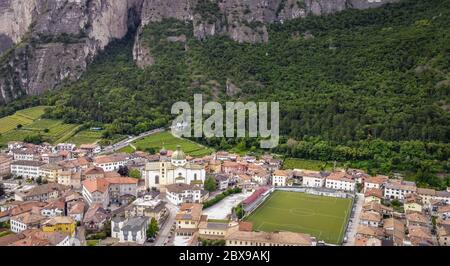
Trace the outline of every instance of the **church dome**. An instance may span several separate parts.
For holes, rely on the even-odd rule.
[[[165,148],[164,146],[160,151],[160,155],[164,156],[168,154],[168,152]]]
[[[177,150],[174,152],[172,156],[172,160],[177,161],[181,161],[186,160],[186,156],[184,152],[181,150],[181,146],[177,146]]]

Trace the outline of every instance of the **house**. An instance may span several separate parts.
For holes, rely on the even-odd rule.
[[[32,229],[30,230],[26,230],[20,233],[26,237],[30,237],[36,239],[41,239],[48,242],[51,246],[71,246],[71,237],[69,234],[58,232],[44,232],[40,230],[36,229]]]
[[[380,239],[384,237],[384,231],[383,229],[379,227],[375,227],[369,226],[360,225],[357,230],[357,236],[369,238],[376,238]]]
[[[40,160],[40,156],[36,149],[32,148],[21,148],[17,149],[11,150],[11,152],[13,156],[14,161],[38,161]]]
[[[441,225],[443,226],[438,226],[437,235],[437,239],[440,246],[450,246],[450,225]]]
[[[82,178],[81,175],[82,173],[81,172],[61,171],[58,176],[58,181],[57,179],[58,184],[64,185],[70,187],[77,189],[81,188],[81,182]]]
[[[25,236],[21,233],[17,233],[19,234],[9,234],[5,236],[1,237],[0,238],[0,247],[9,246],[16,242],[25,238]]]
[[[305,187],[314,187],[316,188],[325,186],[325,177],[328,176],[324,173],[323,173],[316,171],[310,171],[303,170],[299,171],[295,171],[298,173],[296,175],[300,177],[302,180],[302,185]]]
[[[227,175],[221,174],[217,174],[213,176],[216,181],[217,189],[223,191],[228,189],[229,185],[229,177]]]
[[[93,155],[97,154],[101,152],[101,147],[99,145],[95,144],[82,144],[80,147],[80,149],[83,153],[91,155]]]
[[[59,151],[74,151],[76,149],[76,145],[71,143],[61,143],[56,145],[56,150]]]
[[[126,166],[126,165],[128,161],[128,155],[122,154],[113,154],[115,155],[111,155],[95,157],[93,162],[94,166],[102,168],[105,171],[115,171],[119,170],[120,167]]]
[[[404,223],[400,220],[393,218],[383,219],[383,228],[386,234],[387,238],[392,240],[395,247],[396,246],[403,246],[403,244],[405,237],[405,227]]]
[[[361,213],[360,218],[360,223],[365,226],[377,227],[380,226],[382,218],[380,214],[380,213],[373,211],[369,211]]]
[[[346,174],[348,173],[342,172],[333,172],[335,173],[331,173],[327,178],[326,176],[325,187],[328,188],[337,190],[350,191],[355,191],[356,187],[356,182],[351,175]]]
[[[422,188],[417,188],[417,195],[421,197],[422,199],[422,204],[425,205],[430,205],[431,201],[436,198],[436,192],[434,189]]]
[[[408,229],[408,235],[409,243],[413,246],[434,246],[435,244],[431,231],[432,230],[428,227],[413,225],[409,225],[407,231]]]
[[[47,219],[46,217],[42,216],[39,212],[31,211],[27,212],[11,217],[10,220],[11,231],[15,233],[19,233],[25,230],[30,229],[40,229],[41,225],[42,222]]]
[[[191,236],[198,231],[198,226],[202,218],[205,219],[202,215],[202,210],[203,206],[201,204],[191,203],[181,204],[180,210],[177,214],[175,219],[176,223],[176,234],[179,236]]]
[[[411,226],[429,226],[430,224],[430,220],[428,217],[421,213],[415,212],[411,212],[406,214],[406,224],[408,227]]]
[[[68,187],[60,184],[48,183],[50,184],[45,184],[34,187],[32,189],[28,190],[22,192],[16,191],[15,196],[15,200],[20,201],[46,201],[59,198],[62,194],[71,189]]]
[[[251,171],[252,177],[252,181],[262,186],[264,186],[268,185],[270,178],[270,174],[268,171],[261,167],[261,168],[254,170]]]
[[[10,244],[9,245],[9,246],[24,247],[32,247],[47,246],[51,246],[51,244],[48,240],[36,237],[37,236],[29,236],[18,240]]]
[[[185,203],[202,203],[202,190],[199,186],[195,185],[190,185],[181,183],[179,184],[174,184],[166,186],[166,196],[169,201],[173,204],[175,205],[179,205]]]
[[[86,204],[82,201],[78,202],[77,202],[71,206],[68,210],[68,211],[67,215],[73,219],[77,222],[82,222],[84,217],[85,210]]]
[[[423,209],[422,206],[422,199],[419,195],[415,194],[408,194],[405,196],[404,203],[404,208],[405,212],[417,212],[421,213]]]
[[[380,176],[369,177],[364,179],[364,188],[363,192],[365,192],[370,189],[383,189],[384,185],[389,179],[389,178],[390,177],[378,175]]]
[[[45,180],[51,183],[54,183],[58,181],[58,174],[61,170],[62,172],[63,167],[55,163],[47,163],[40,168],[40,176]]]
[[[65,156],[63,154],[59,153],[44,153],[42,154],[41,155],[41,160],[47,164],[55,164],[59,162],[64,160],[65,158]]]
[[[57,232],[64,233],[68,234],[73,237],[74,236],[76,232],[77,224],[75,220],[73,218],[65,216],[57,216],[52,218],[51,218],[42,224],[42,228],[43,232]]]
[[[359,235],[355,237],[354,247],[355,246],[382,246],[382,242],[380,239],[373,237],[367,237]]]
[[[100,204],[103,208],[107,208],[110,202],[109,195],[109,184],[105,178],[95,178],[93,179],[87,179],[82,182],[82,193],[83,197],[88,205]]]
[[[381,203],[381,201],[383,198],[383,190],[379,188],[370,188],[366,190],[364,194],[364,202],[367,203],[374,202]]]
[[[137,196],[137,186],[139,181],[137,179],[126,177],[106,177],[102,178],[87,179],[82,182],[82,194],[88,205],[97,204],[101,204],[103,208],[107,208],[110,203],[120,203],[120,197],[126,195]]]
[[[45,206],[41,209],[41,215],[45,216],[46,217],[50,217],[63,216],[65,213],[65,203],[63,199],[55,199],[57,200],[52,200]]]
[[[111,237],[118,239],[120,243],[133,242],[141,245],[144,244],[147,239],[147,235],[146,232],[148,228],[149,222],[149,218],[145,217],[136,217],[124,218],[119,217],[112,219],[111,226]]]
[[[442,220],[445,220],[450,219],[450,205],[442,205],[444,206],[439,206],[437,209],[437,213],[438,217]]]
[[[11,173],[11,164],[13,161],[13,157],[5,154],[0,154],[0,180],[2,180],[2,178],[10,175]]]
[[[224,239],[228,231],[229,225],[227,222],[216,222],[204,220],[200,222],[199,227],[199,237],[203,239]]]
[[[384,195],[386,199],[391,199],[404,200],[405,196],[409,194],[414,194],[417,192],[417,188],[415,182],[406,181],[400,180],[395,180],[391,179],[385,184]]]
[[[11,162],[10,166],[11,168],[11,174],[16,177],[20,177],[27,178],[36,179],[41,176],[41,167],[46,164],[45,163],[41,161],[23,160],[19,161],[15,161]]]
[[[436,194],[435,199],[438,200],[442,201],[449,205],[450,205],[450,191],[437,191]]]
[[[230,174],[234,174],[245,173],[248,169],[248,165],[247,163],[239,162],[228,161],[224,161],[222,165],[222,173]]]
[[[101,231],[109,220],[110,218],[109,214],[103,208],[101,204],[93,204],[88,210],[85,214],[83,221],[83,223],[87,230],[92,231]]]
[[[94,179],[101,178],[105,177],[105,171],[102,169],[104,168],[96,167],[95,166],[84,170],[82,174],[85,179]]]
[[[10,220],[11,217],[28,212],[32,211],[33,209],[36,213],[37,210],[39,214],[40,212],[39,210],[43,207],[47,205],[47,203],[43,202],[35,202],[32,201],[28,202],[17,202],[12,205],[0,213],[0,221],[4,222]]]
[[[215,154],[215,160],[223,161],[227,161],[230,160],[229,153],[225,151],[220,151]]]
[[[274,172],[272,176],[272,186],[277,187],[283,187],[288,185],[288,181],[292,174],[291,172],[283,170],[278,170]]]
[[[144,197],[136,199],[126,210],[126,217],[142,217],[144,216],[150,219],[154,218],[159,222],[157,223],[161,223],[166,219],[169,214],[169,212],[166,206],[166,202],[159,199],[156,199],[149,195],[145,195]]]
[[[316,239],[307,234],[290,232],[254,232],[242,231],[236,230],[238,231],[230,232],[225,238],[226,242],[226,246],[316,246]]]

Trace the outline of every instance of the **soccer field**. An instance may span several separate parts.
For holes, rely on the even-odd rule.
[[[352,200],[348,199],[318,196],[303,193],[275,191],[264,203],[247,218],[248,221],[252,222],[256,231],[264,231],[268,232],[283,231],[306,233],[311,235],[330,244],[342,244],[346,226],[352,206]]]

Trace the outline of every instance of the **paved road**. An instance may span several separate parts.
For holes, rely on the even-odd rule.
[[[80,240],[79,241],[80,246],[86,246],[87,240],[86,242],[85,234],[86,236],[85,227],[83,226],[79,226],[77,229],[76,235],[76,239]]]
[[[138,140],[149,136],[158,133],[163,132],[166,130],[163,128],[159,128],[161,129],[157,129],[146,132],[134,137],[128,138],[119,142],[115,144],[104,148],[100,154],[106,154],[115,152],[130,145],[132,143]]]
[[[169,211],[169,215],[161,229],[157,239],[155,243],[155,246],[164,246],[165,243],[169,241],[169,237],[171,234],[171,230],[175,222],[175,218],[177,213],[180,209],[178,207],[170,203],[167,203],[166,206],[167,207]]]
[[[362,207],[364,202],[364,194],[358,193],[357,196],[355,210],[354,215],[351,219],[352,222],[349,227],[349,231],[347,235],[347,242],[343,245],[346,246],[353,246],[357,232],[360,220],[360,215],[362,211]]]

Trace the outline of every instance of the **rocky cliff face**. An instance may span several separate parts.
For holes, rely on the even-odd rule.
[[[194,27],[194,35],[200,39],[219,34],[227,35],[235,41],[256,43],[269,41],[266,23],[289,20],[313,14],[318,15],[337,12],[347,8],[366,8],[375,7],[388,2],[394,2],[399,0],[220,0],[0,0],[0,53],[4,54],[0,57],[0,104],[4,103],[25,95],[35,95],[47,90],[55,89],[66,81],[77,80],[92,60],[111,40],[124,37],[130,29],[141,29],[150,23],[169,18],[192,22]],[[134,51],[134,56],[139,67],[144,67],[153,63],[153,59],[148,48],[142,44],[137,33]]]

